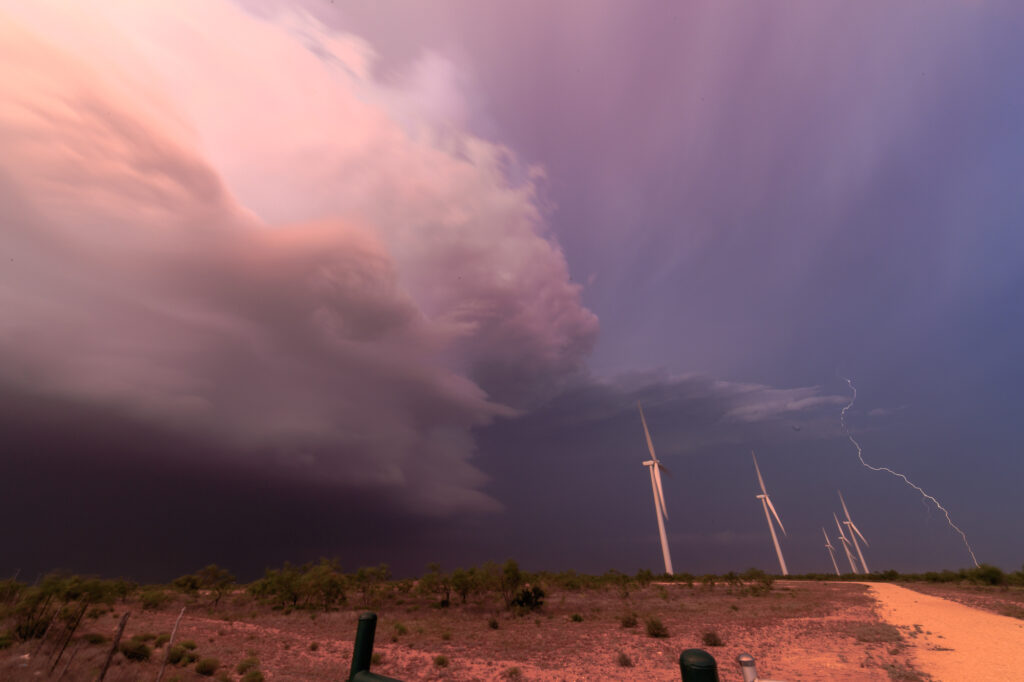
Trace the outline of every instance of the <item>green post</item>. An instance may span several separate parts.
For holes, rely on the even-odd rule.
[[[359,672],[369,671],[371,666],[377,618],[376,614],[372,612],[365,612],[359,615],[350,674],[350,680]]]
[[[349,682],[400,682],[399,680],[370,672],[370,667],[372,662],[373,648],[377,619],[377,615],[372,612],[364,612],[359,616],[354,646]]]
[[[701,649],[686,649],[680,655],[679,661],[683,682],[719,682],[717,664],[713,656]]]

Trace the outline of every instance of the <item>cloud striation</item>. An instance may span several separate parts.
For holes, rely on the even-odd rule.
[[[545,228],[538,192],[542,171],[521,166],[512,150],[470,134],[456,65],[428,54],[388,82],[375,74],[372,46],[298,12],[256,17],[229,2],[186,2],[10,5],[0,10],[0,203],[2,211],[0,290],[0,381],[8,391],[67,399],[200,437],[224,458],[281,475],[384,493],[412,509],[438,514],[495,509],[499,503],[481,491],[486,477],[473,465],[473,429],[535,403],[577,375],[597,335],[597,318],[583,307],[559,246]]]

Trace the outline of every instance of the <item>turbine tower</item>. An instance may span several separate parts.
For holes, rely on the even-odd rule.
[[[824,527],[822,527],[823,534],[825,538],[826,542],[825,546],[829,553],[837,576],[841,575],[840,574],[834,552],[834,548],[831,544]]]
[[[641,405],[638,401],[638,407],[643,425],[644,433],[651,459],[643,462],[644,466],[648,467],[650,475],[663,557],[665,566],[665,574],[673,575],[672,565],[665,528],[665,520],[667,520],[661,477],[661,471],[669,472],[657,459]]]
[[[841,543],[844,549],[852,571],[855,575],[861,573],[856,566],[854,559],[849,547],[849,541],[845,536],[842,527],[834,512],[833,515]]]
[[[763,479],[757,463],[756,456],[753,451],[751,452],[762,494],[756,496],[756,499],[760,499],[762,503],[770,531],[772,540],[778,557],[782,575],[787,576],[788,570],[784,560],[771,517],[769,514],[769,509],[774,516],[783,533],[786,534],[784,527],[767,493]]]
[[[840,491],[838,491],[846,519],[844,523],[850,530],[851,539],[856,550],[865,574],[870,573],[857,540],[858,535],[867,547],[869,546],[867,541],[857,527],[853,523]]]

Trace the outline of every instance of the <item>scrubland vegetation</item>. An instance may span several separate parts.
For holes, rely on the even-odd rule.
[[[522,571],[513,560],[446,572],[434,563],[418,579],[395,579],[386,565],[343,571],[338,561],[323,559],[319,562],[268,569],[260,579],[241,585],[228,570],[212,565],[159,586],[54,573],[29,584],[12,579],[0,581],[0,663],[0,677],[48,675],[56,679],[70,668],[96,676],[109,657],[114,670],[108,679],[126,679],[124,670],[149,668],[148,677],[166,665],[166,679],[236,679],[254,682],[263,678],[268,652],[244,645],[272,621],[275,632],[297,632],[296,641],[274,642],[276,660],[305,657],[323,661],[336,671],[347,661],[356,612],[370,609],[381,613],[375,663],[399,676],[410,671],[409,650],[425,654],[420,666],[451,674],[482,645],[490,647],[483,656],[509,664],[532,659],[535,666],[541,646],[526,638],[531,628],[552,630],[545,637],[564,649],[580,637],[604,637],[609,643],[607,665],[617,668],[650,665],[659,647],[709,647],[752,646],[737,635],[743,627],[824,615],[839,596],[834,586],[811,587],[838,578],[824,573],[790,577],[781,589],[776,577],[757,569],[722,575],[656,575],[645,569],[631,576],[613,570],[600,575]],[[1010,573],[984,565],[973,569],[906,575],[891,570],[866,576],[845,574],[840,580],[901,581],[923,591],[947,589],[998,612],[1024,618],[1024,570]],[[844,622],[835,632],[865,646],[883,642],[889,646],[900,637],[867,620]],[[174,622],[183,607],[188,612],[187,625],[171,639]],[[524,674],[519,665],[506,665],[498,672],[507,677]],[[18,671],[10,659],[15,652],[26,661]],[[120,637],[114,627],[129,614],[128,624]],[[898,668],[906,662],[893,659],[883,664]]]

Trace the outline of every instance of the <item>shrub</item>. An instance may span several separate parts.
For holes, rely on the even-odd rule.
[[[147,643],[156,639],[157,635],[150,633],[140,633],[133,636],[132,639],[138,641],[145,642]]]
[[[638,623],[638,619],[636,613],[631,613],[621,616],[620,622],[623,628],[631,628],[636,627]]]
[[[192,650],[196,650],[197,644],[192,640],[184,640],[180,642],[180,646],[184,647],[185,649]]]
[[[83,638],[88,644],[95,645],[101,644],[109,640],[104,634],[98,633],[87,633]]]
[[[519,591],[512,600],[511,605],[518,611],[535,611],[542,608],[545,595],[544,590],[538,586],[534,586]]]
[[[218,659],[210,657],[212,658],[205,658],[200,660],[196,663],[195,670],[198,674],[206,676],[212,676],[219,667],[220,664]]]
[[[656,638],[665,638],[669,636],[668,630],[660,620],[654,616],[645,620],[646,631],[648,636]]]
[[[1002,570],[995,566],[983,563],[971,570],[967,571],[967,576],[970,581],[977,584],[988,585],[1001,585],[1006,584],[1007,580],[1006,576]]]
[[[314,652],[318,650],[319,648],[319,643],[314,641],[315,642],[311,642],[309,646],[309,650]]]
[[[433,662],[436,667],[447,667],[449,664],[449,660],[447,656],[442,654],[434,657]]]
[[[140,593],[140,601],[143,610],[157,610],[163,607],[170,599],[162,590],[152,589]]]
[[[624,652],[619,652],[617,658],[617,662],[620,667],[632,667],[633,663],[629,655]]]
[[[582,622],[583,620],[583,616],[578,613],[572,613],[569,618],[571,622]]]
[[[505,679],[512,680],[517,680],[522,679],[522,672],[520,668],[516,667],[510,667],[503,672],[502,675]]]
[[[262,673],[257,669],[252,669],[247,672],[240,678],[242,682],[264,682],[264,677]]]
[[[371,665],[380,665],[384,660],[384,654],[381,652],[374,652],[371,657]]]
[[[451,640],[451,632],[447,631],[444,631],[441,636],[442,640],[447,641]]]
[[[241,675],[258,666],[259,662],[257,658],[250,656],[237,663],[236,672]]]
[[[185,659],[187,651],[184,647],[180,645],[173,645],[169,650],[167,654],[167,659],[169,663],[176,665],[183,661]]]
[[[170,641],[170,634],[164,633],[156,637],[154,643],[154,647],[158,648]]]
[[[14,637],[12,632],[6,632],[0,635],[0,650],[7,649],[13,645]]]
[[[408,628],[404,624],[400,622],[396,622],[394,625],[394,629],[395,635],[399,636],[404,635],[408,633]]]
[[[723,646],[723,641],[716,631],[706,631],[702,636],[702,641],[705,646],[714,647]]]
[[[149,646],[142,641],[137,639],[132,639],[120,644],[120,651],[128,660],[137,661],[148,661],[151,655],[152,651]]]
[[[490,629],[498,630],[499,626],[499,623],[496,617],[491,617],[488,621],[488,625]]]

